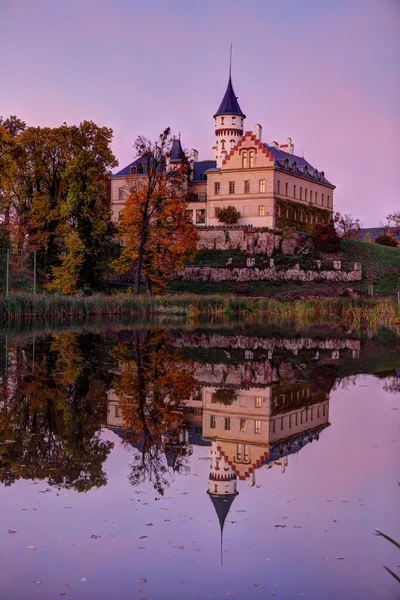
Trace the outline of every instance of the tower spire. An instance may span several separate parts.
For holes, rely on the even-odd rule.
[[[230,45],[230,55],[229,72],[229,80],[231,80],[231,74],[232,58],[232,42]]]

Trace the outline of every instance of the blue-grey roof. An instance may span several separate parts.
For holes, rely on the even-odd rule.
[[[140,173],[140,169],[144,174],[146,171],[146,159],[143,157],[139,157],[134,161],[112,176],[112,177],[129,176],[131,173],[131,167],[137,167]]]
[[[181,144],[180,138],[176,138],[174,137],[171,148],[170,155],[170,162],[181,162],[184,155],[184,153]]]
[[[363,228],[359,229],[358,234],[358,239],[361,241],[365,241],[366,235],[368,231],[370,235],[370,241],[375,242],[376,238],[383,235],[387,234],[389,228],[376,227],[374,228]],[[396,241],[400,241],[400,233],[392,232],[393,238]]]
[[[216,168],[216,161],[212,160],[207,160],[203,161],[198,161],[194,163],[193,170],[193,182],[198,182],[207,180],[207,175],[204,173],[209,169]]]
[[[284,151],[274,146],[265,143],[264,145],[275,159],[275,165],[280,169],[289,171],[312,180],[316,180],[320,182],[334,187],[325,177],[322,171],[318,171],[307,161],[302,157],[297,156]]]
[[[232,80],[230,75],[225,94],[219,108],[215,114],[214,117],[222,115],[236,115],[245,119],[245,115],[242,111],[239,105],[237,98],[233,89]]]

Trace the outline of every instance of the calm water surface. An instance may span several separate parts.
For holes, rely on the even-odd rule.
[[[49,334],[13,333],[0,335],[0,598],[5,600],[46,599],[166,599],[279,598],[384,600],[398,598],[400,587],[382,566],[386,565],[400,574],[400,552],[374,533],[375,527],[400,539],[399,501],[400,343],[393,331],[366,338],[346,331],[311,329],[301,332],[254,326],[186,329],[118,327],[101,332],[64,331]]]

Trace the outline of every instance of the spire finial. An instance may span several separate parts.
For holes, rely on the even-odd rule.
[[[229,73],[229,79],[231,79],[231,73],[232,57],[232,42],[230,45],[230,56]]]

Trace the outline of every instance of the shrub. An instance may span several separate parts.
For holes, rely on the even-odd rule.
[[[218,389],[217,391],[213,393],[212,398],[213,402],[222,404],[226,406],[229,406],[235,401],[236,397],[235,391],[231,389]]]
[[[315,225],[312,236],[314,242],[317,249],[329,253],[333,253],[338,252],[339,248],[339,239],[336,230],[332,221],[328,224],[324,225]]]
[[[396,242],[393,238],[392,236],[385,234],[384,235],[378,236],[375,241],[376,243],[380,245],[393,247],[397,247],[397,243]]]
[[[232,225],[237,223],[241,216],[240,212],[236,210],[237,209],[233,206],[230,205],[224,208],[216,208],[216,215],[219,222],[229,225]]]

